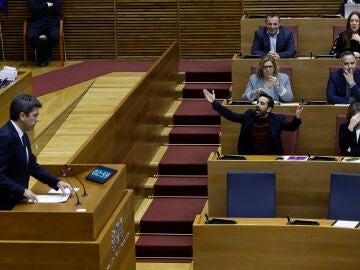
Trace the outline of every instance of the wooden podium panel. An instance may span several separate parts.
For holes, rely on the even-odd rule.
[[[79,241],[75,239],[71,240],[67,240],[67,234],[72,234],[73,224],[65,224],[66,217],[51,217],[47,220],[43,220],[44,224],[40,227],[32,227],[31,221],[27,221],[29,233],[34,231],[41,230],[45,227],[51,225],[57,221],[58,225],[52,228],[52,233],[59,231],[63,232],[64,240],[49,241],[45,239],[23,240],[12,241],[8,240],[0,240],[0,268],[4,269],[21,270],[25,269],[36,270],[55,270],[59,269],[74,270],[82,269],[91,270],[107,270],[111,269],[122,270],[135,270],[136,266],[135,261],[135,235],[134,228],[133,195],[132,190],[126,190],[120,201],[116,204],[115,208],[111,216],[109,216],[99,235],[93,240]],[[85,213],[77,213],[81,215]]]
[[[289,18],[284,17],[280,20],[281,25],[298,25],[298,43],[297,56],[304,56],[309,57],[311,52],[315,56],[321,54],[328,54],[333,44],[333,25],[346,25],[346,19],[342,18],[297,18],[293,17]],[[265,26],[265,18],[248,19],[244,15],[241,20],[241,50],[243,55],[250,54],[255,32],[260,26]]]
[[[0,89],[0,126],[4,125],[9,119],[9,112],[10,104],[14,98],[18,93],[26,93],[32,95],[32,75],[31,71],[20,71],[22,70],[18,71],[18,77],[14,82],[10,83],[7,87],[3,88]]]
[[[305,105],[301,117],[303,122],[300,126],[297,150],[297,154],[308,154],[308,152],[314,155],[335,155],[336,123],[336,116],[341,114],[346,115],[347,107],[348,105],[343,106],[325,105]],[[221,120],[221,137],[220,137],[223,154],[237,154],[237,145],[241,124],[229,121],[222,117]],[[288,113],[295,114],[297,106],[281,105],[275,105],[273,112],[276,113]],[[254,109],[256,105],[226,105],[226,107],[235,112],[242,113],[249,109]]]
[[[0,231],[7,232],[0,235],[0,240],[26,240],[61,241],[93,241],[97,238],[124,195],[126,190],[126,172],[125,165],[117,164],[105,164],[104,166],[116,169],[117,173],[112,176],[104,185],[84,179],[96,165],[71,165],[73,173],[77,175],[83,182],[89,195],[86,197],[82,197],[83,191],[81,184],[69,173],[68,178],[74,187],[80,187],[78,194],[81,204],[80,206],[76,206],[76,196],[72,195],[66,203],[45,203],[31,204],[23,203],[18,205],[11,211],[0,211]],[[37,194],[46,194],[50,189],[48,186],[38,182],[32,190]],[[60,175],[60,169],[64,169],[64,165],[47,165],[46,168],[61,179],[65,181]],[[86,212],[77,212],[78,208],[86,209]],[[37,228],[30,231],[29,228]]]
[[[360,229],[352,229],[331,227],[332,220],[318,220],[321,226],[304,226],[286,225],[287,221],[285,218],[253,219],[236,219],[237,224],[226,225],[214,224],[206,224],[203,217],[197,216],[193,224],[193,270],[216,270],[220,269],[233,270],[241,269],[256,270],[266,269],[270,270],[287,269],[295,270],[312,269],[320,270],[357,269],[359,265],[360,245]]]
[[[246,156],[247,160],[217,160],[214,152],[209,156],[208,165],[208,210],[210,216],[227,216],[227,172],[232,171],[271,171],[275,172],[276,178],[276,217],[283,217],[289,216],[308,218],[326,218],[328,211],[328,204],[330,188],[330,177],[332,172],[349,173],[360,173],[360,167],[358,163],[336,161],[287,161],[275,160],[276,156]]]
[[[308,58],[304,59],[294,58],[292,59],[280,59],[277,61],[280,66],[288,66],[292,67],[292,77],[291,84],[294,97],[293,102],[299,102],[302,97],[305,101],[305,102],[313,100],[326,100],[326,88],[329,76],[329,66],[340,66],[340,59],[312,59]],[[246,86],[249,80],[251,65],[258,65],[260,59],[240,59],[234,55],[232,63],[232,96],[233,100],[241,100],[242,96],[246,89]]]

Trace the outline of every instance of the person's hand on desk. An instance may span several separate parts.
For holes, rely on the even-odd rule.
[[[301,119],[301,115],[303,110],[303,106],[299,105],[296,110],[296,117],[297,119]]]
[[[214,103],[215,99],[215,94],[213,89],[211,94],[207,89],[203,89],[203,93],[205,98],[206,98],[208,102],[213,103]]]
[[[57,186],[62,192],[62,193],[66,194],[64,193],[69,193],[65,190],[68,189],[69,189],[70,195],[72,195],[73,191],[73,189],[70,184],[63,181],[59,181],[57,185]]]
[[[268,55],[270,55],[274,57],[275,58],[280,58],[279,54],[275,51],[269,51]]]
[[[35,193],[34,193],[30,190],[29,189],[25,189],[24,193],[23,194],[24,197],[30,200],[35,203],[39,202],[38,201],[38,198]]]

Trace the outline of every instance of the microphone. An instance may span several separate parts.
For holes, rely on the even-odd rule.
[[[65,167],[68,172],[72,173],[73,176],[79,181],[83,188],[83,193],[82,197],[84,197],[88,196],[87,192],[86,191],[85,185],[84,184],[77,175],[72,172],[72,168],[67,164],[64,164]]]
[[[68,179],[66,174],[63,169],[60,169],[60,172],[61,174],[67,182],[68,182],[76,196],[77,200],[77,203],[76,201],[75,206],[77,206],[81,205],[81,203],[79,199],[78,195],[70,181]]]

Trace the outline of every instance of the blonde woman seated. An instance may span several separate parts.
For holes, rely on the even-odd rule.
[[[291,102],[293,99],[293,95],[288,75],[284,73],[279,73],[278,70],[279,68],[275,59],[275,58],[269,55],[266,55],[261,58],[257,68],[256,74],[251,75],[244,94],[242,96],[242,100],[253,101],[257,100],[261,93],[265,93],[270,96],[276,101],[281,102]]]

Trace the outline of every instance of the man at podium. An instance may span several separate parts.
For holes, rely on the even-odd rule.
[[[24,198],[30,199],[34,202],[38,201],[37,196],[28,188],[29,178],[32,176],[44,183],[57,190],[59,189],[65,194],[65,188],[72,190],[70,184],[61,181],[55,176],[50,173],[37,163],[36,158],[33,154],[30,145],[30,141],[25,131],[31,131],[39,120],[39,108],[43,105],[34,97],[24,93],[20,93],[15,97],[10,106],[10,120],[4,126],[0,128],[0,210],[10,210]]]

